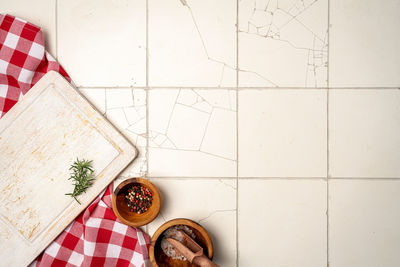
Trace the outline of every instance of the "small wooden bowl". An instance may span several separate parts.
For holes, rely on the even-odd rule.
[[[154,267],[172,267],[170,266],[179,267],[196,267],[197,265],[192,264],[188,261],[184,261],[176,259],[173,259],[165,254],[162,250],[161,246],[161,242],[164,232],[169,228],[176,225],[186,225],[192,230],[196,237],[194,240],[202,247],[205,255],[212,259],[213,255],[213,246],[212,241],[206,230],[202,226],[195,222],[188,219],[180,218],[171,220],[165,223],[157,229],[157,231],[153,234],[150,246],[149,253],[150,260],[153,266]]]
[[[155,219],[159,213],[161,205],[161,198],[158,190],[152,183],[145,179],[139,178],[130,178],[120,183],[114,191],[112,197],[112,207],[114,212],[120,221],[130,226],[137,227],[145,225],[149,223]],[[141,214],[134,212],[129,211],[129,208],[126,202],[125,196],[127,193],[129,188],[135,184],[139,184],[149,189],[153,197],[152,204],[149,209],[145,212]]]

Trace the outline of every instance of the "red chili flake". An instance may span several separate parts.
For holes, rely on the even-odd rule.
[[[152,203],[152,194],[149,190],[149,189],[141,185],[134,185],[128,189],[128,193],[125,196],[128,207],[131,212],[135,212],[139,214],[146,212],[151,205]]]

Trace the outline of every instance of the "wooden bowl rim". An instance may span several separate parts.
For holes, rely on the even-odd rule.
[[[213,243],[208,233],[203,226],[202,226],[198,223],[192,220],[184,218],[176,218],[166,222],[159,227],[153,235],[151,239],[151,242],[149,250],[149,256],[150,260],[153,265],[153,267],[158,267],[158,265],[156,261],[154,253],[155,247],[157,240],[164,231],[173,226],[178,225],[186,225],[190,227],[194,228],[202,234],[207,244],[209,244],[209,247],[207,247],[208,255],[207,255],[211,260],[213,257]]]
[[[129,178],[119,184],[114,190],[112,197],[112,207],[115,214],[118,218],[122,222],[127,225],[135,227],[139,227],[147,224],[154,220],[158,215],[160,211],[161,205],[161,197],[159,192],[157,188],[154,184],[147,180],[142,178]],[[146,213],[140,214],[144,217],[138,221],[133,222],[126,219],[121,215],[117,207],[117,202],[116,204],[117,197],[119,193],[122,188],[129,184],[133,184],[134,183],[141,184],[148,188],[154,192],[152,205],[157,208],[156,212],[151,216],[145,218]]]

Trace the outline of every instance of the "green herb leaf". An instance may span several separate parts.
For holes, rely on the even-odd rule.
[[[74,190],[72,193],[68,193],[65,195],[69,195],[72,197],[80,204],[81,204],[76,197],[83,193],[87,191],[85,190],[90,187],[93,183],[94,179],[94,171],[92,167],[92,161],[83,160],[79,160],[78,157],[75,162],[71,165],[70,170],[72,170],[69,180],[73,180]]]

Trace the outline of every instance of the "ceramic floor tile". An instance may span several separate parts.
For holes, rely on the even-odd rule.
[[[227,177],[236,176],[236,91],[221,89],[216,90],[184,89],[158,89],[149,91],[149,172],[151,176],[177,176],[216,177],[220,176]]]
[[[160,215],[148,226],[150,236],[164,223],[169,220],[177,218],[189,218],[199,223],[207,230],[213,242],[215,254],[214,261],[221,266],[236,266],[236,180],[232,179],[208,179],[204,178],[195,180],[181,179],[151,179],[151,182],[155,184],[160,190],[162,199],[162,207]]]
[[[339,89],[337,90],[330,90],[329,109],[329,141],[330,177],[383,177],[400,178],[400,165],[398,164],[400,160],[400,137],[398,133],[400,132],[400,90],[353,90]]]
[[[149,0],[149,82],[151,86],[236,86],[236,0],[225,0],[215,1],[211,0],[203,1],[181,0]]]
[[[273,89],[269,90],[239,90],[239,112],[238,116],[239,136],[239,177],[325,177],[327,169],[327,139],[326,90],[319,89],[295,90]]]
[[[400,87],[400,54],[399,50],[400,42],[400,16],[398,15],[400,11],[400,2],[395,0],[378,1],[374,0],[358,1],[336,0],[330,2],[330,19],[331,27],[330,31],[329,76],[330,86],[337,87]]]
[[[58,1],[58,55],[60,62],[65,68],[77,86],[105,86],[109,87],[120,86],[141,86],[146,84],[146,1],[137,0],[123,1],[91,0],[87,1],[79,0],[77,1]]]
[[[115,182],[117,183],[121,182],[125,178],[146,176],[145,175],[147,171],[146,150],[146,91],[142,89],[91,89],[80,88],[80,90],[96,108],[106,116],[108,120],[112,122],[115,127],[120,130],[125,137],[135,145],[139,152],[137,158],[121,173],[120,178]]]
[[[56,57],[56,0],[39,0],[35,1],[17,0],[0,0],[0,14],[8,14],[19,18],[34,24],[42,29],[43,35],[45,42],[45,46],[46,50],[54,57]]]
[[[327,87],[328,23],[328,0],[285,1],[277,0],[241,0],[239,4],[239,70],[239,85],[257,87],[273,86],[284,87]]]
[[[400,230],[399,226],[400,218],[400,211],[398,207],[400,200],[400,181],[392,180],[355,180],[351,181],[347,180],[329,180],[329,266],[334,267],[350,266],[357,267],[371,267],[378,266],[393,267],[400,266]]]
[[[275,266],[296,267],[300,266],[315,267],[326,266],[327,260],[327,219],[326,215],[327,203],[326,181],[320,180],[282,180],[240,179],[239,183],[238,206],[238,222],[239,266],[261,266]]]
[[[104,115],[106,110],[106,89],[104,88],[95,89],[91,88],[79,88],[79,91],[88,99],[90,103],[94,105],[98,110],[100,112]]]

